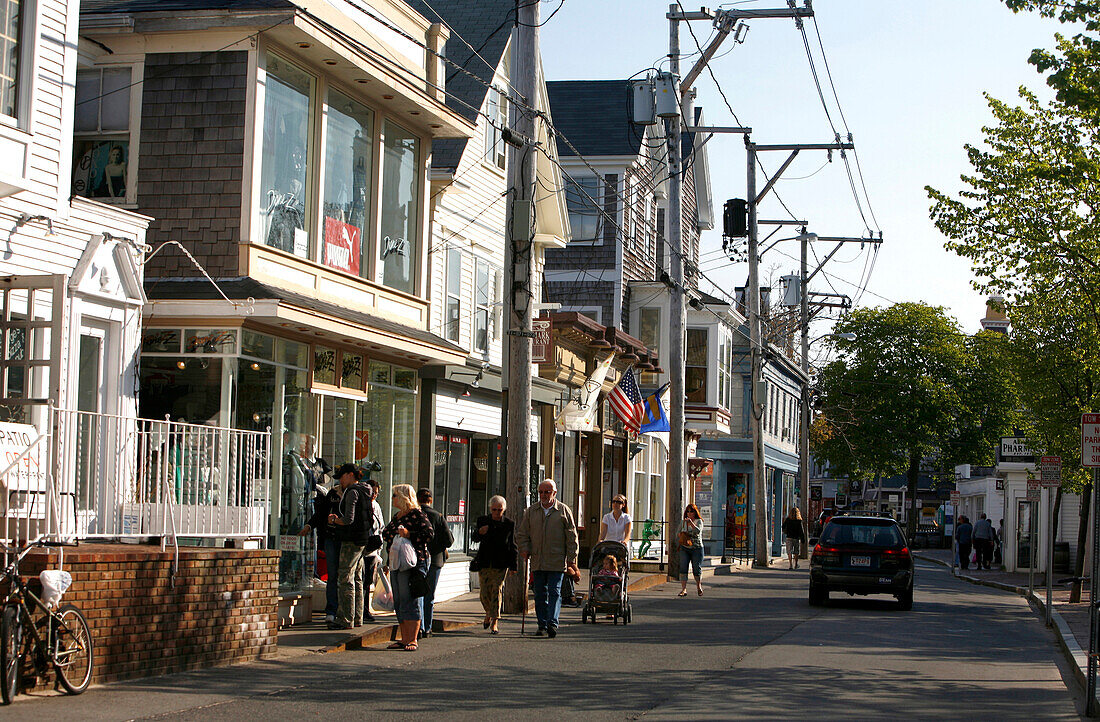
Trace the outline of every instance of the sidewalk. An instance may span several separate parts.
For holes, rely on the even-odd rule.
[[[1057,584],[1057,580],[1069,575],[1056,575],[1052,595],[1052,617],[1053,627],[1062,649],[1081,686],[1085,688],[1089,631],[1089,588],[1087,581],[1082,587],[1081,602],[1069,603],[1070,591],[1068,587]],[[952,570],[956,577],[972,583],[1014,592],[1026,597],[1028,590],[1029,574],[997,570],[957,569]],[[913,552],[915,557],[951,568],[953,559],[953,549],[925,549]],[[1035,572],[1032,600],[1045,616],[1046,599],[1046,574]]]
[[[323,614],[316,614],[310,622],[287,627],[279,631],[276,658],[286,658],[315,653],[329,653],[361,648],[395,640],[397,633],[396,621],[392,613],[375,615],[378,621],[351,632],[347,630],[329,630],[325,624]],[[434,605],[433,633],[480,625],[484,618],[478,592],[474,591]],[[668,581],[665,573],[631,572],[628,592],[635,593],[658,586]],[[741,565],[721,563],[703,568],[703,576],[708,577],[718,573],[734,573]],[[581,580],[576,586],[578,596],[586,596],[589,584],[588,569],[581,569]],[[533,606],[529,600],[529,616],[533,615]],[[533,624],[533,617],[527,621]]]

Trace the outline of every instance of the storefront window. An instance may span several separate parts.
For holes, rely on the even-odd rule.
[[[328,93],[324,194],[324,264],[354,275],[365,275],[367,265],[362,263],[362,252],[367,230],[371,198],[372,141],[373,113],[365,106],[331,89]]]
[[[307,372],[303,369],[277,367],[272,401],[275,415],[281,422],[272,429],[274,443],[279,444],[274,458],[280,459],[278,465],[273,464],[273,478],[281,481],[278,491],[273,500],[273,523],[277,548],[281,549],[279,585],[281,590],[292,590],[304,588],[313,576],[315,549],[312,537],[296,536],[311,514],[315,483],[318,479],[312,465],[318,455],[314,430],[314,401],[307,387]]]
[[[246,329],[242,331],[242,355],[255,357],[267,360],[274,360],[275,356],[275,339],[270,336],[252,331]]]
[[[235,354],[237,350],[237,331],[232,329],[189,329],[184,332],[184,353],[193,354]]]
[[[336,386],[336,350],[322,347],[316,347],[314,353],[314,383]]]
[[[364,372],[364,359],[363,355],[344,352],[341,355],[341,387],[358,390],[363,390]]]
[[[411,293],[415,291],[417,264],[416,255],[420,186],[419,159],[419,137],[388,121],[383,124],[382,154],[381,237],[379,244],[379,281],[388,287]]]
[[[266,58],[266,75],[261,169],[260,232],[263,243],[303,258],[312,258],[307,220],[310,216],[310,129],[314,78],[297,67],[270,52]]]
[[[200,424],[218,424],[221,414],[222,365],[223,358],[171,357],[151,357],[142,359],[139,409],[140,417],[151,419],[163,419],[167,416],[176,421]]]

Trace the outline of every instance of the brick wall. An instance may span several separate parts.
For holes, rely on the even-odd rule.
[[[180,241],[215,278],[238,277],[238,249],[240,226],[247,71],[246,51],[209,53],[147,53],[142,98],[138,183],[139,211],[154,218],[146,238],[154,247],[167,240]],[[146,265],[146,277],[200,276],[200,272],[178,249],[167,248]]]
[[[64,569],[73,575],[73,584],[61,601],[75,603],[89,621],[94,642],[94,684],[257,659],[273,655],[277,646],[278,606],[277,579],[279,551],[181,548],[175,584],[171,583],[173,551],[160,552],[159,546],[81,545],[64,553]],[[42,569],[56,567],[56,553],[34,552],[20,568],[27,578],[36,577]],[[52,688],[52,678],[40,682]]]

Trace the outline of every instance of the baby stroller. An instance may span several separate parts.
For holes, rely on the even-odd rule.
[[[629,550],[622,542],[606,541],[597,544],[592,550],[590,558],[590,584],[588,598],[582,612],[582,623],[590,622],[595,623],[599,614],[612,615],[616,625],[621,618],[624,625],[631,621],[631,607],[627,590],[629,571]],[[615,557],[618,567],[618,576],[598,573],[604,566],[604,559],[609,556]]]

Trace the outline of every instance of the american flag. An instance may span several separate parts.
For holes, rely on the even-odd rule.
[[[623,374],[619,382],[612,390],[609,395],[609,401],[612,408],[629,431],[635,434],[638,433],[644,411],[641,395],[631,368],[627,369]]]

